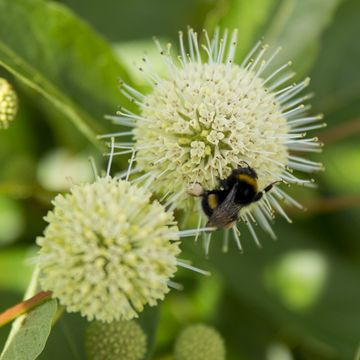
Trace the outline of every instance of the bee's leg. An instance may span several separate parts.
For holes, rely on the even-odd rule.
[[[258,192],[255,196],[253,200],[255,202],[259,201],[263,196],[264,195],[264,191],[259,191],[261,192]]]
[[[280,183],[284,183],[284,181],[282,180],[279,180],[275,181],[270,184],[264,188],[263,192],[266,193],[270,191],[274,185]]]
[[[263,196],[263,195],[271,190],[275,184],[283,182],[284,181],[274,181],[274,182],[265,187],[262,191],[258,192],[254,198],[254,202],[259,201]]]
[[[263,189],[263,193],[267,193],[268,192],[273,188],[274,184],[275,184],[279,181],[275,181],[277,182],[274,182],[270,184]]]

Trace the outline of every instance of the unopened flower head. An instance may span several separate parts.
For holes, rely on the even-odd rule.
[[[175,360],[225,360],[226,356],[226,352],[224,342],[220,334],[212,327],[202,324],[196,324],[188,327],[182,332],[176,341],[175,348]]]
[[[255,170],[258,176],[259,191],[274,182],[301,184],[311,184],[312,180],[299,178],[293,171],[313,172],[321,169],[323,165],[306,159],[302,153],[320,151],[321,145],[316,137],[307,137],[306,132],[325,126],[318,121],[323,117],[305,115],[310,105],[303,105],[312,96],[300,94],[309,84],[308,78],[296,84],[288,84],[294,73],[288,71],[290,62],[270,72],[271,64],[279,50],[269,53],[268,46],[258,43],[239,64],[234,63],[237,39],[236,30],[229,36],[226,30],[221,37],[218,29],[211,40],[205,31],[203,43],[199,42],[197,34],[189,28],[186,41],[180,32],[180,54],[176,59],[170,54],[170,46],[164,49],[156,42],[168,68],[167,77],[161,78],[155,74],[148,59],[144,58],[140,69],[152,85],[152,91],[146,96],[124,83],[121,92],[140,107],[140,116],[123,109],[112,119],[118,123],[133,128],[134,144],[117,142],[117,147],[127,149],[131,145],[136,151],[137,170],[156,178],[156,191],[168,195],[175,207],[193,209],[194,201],[186,192],[189,187],[198,182],[204,189],[214,189],[218,184],[218,178],[224,179],[235,169],[246,164]],[[250,225],[252,234],[251,222],[257,222],[273,236],[269,221],[273,218],[273,208],[289,219],[280,206],[279,199],[299,205],[282,190],[278,183],[259,202],[243,209],[239,217]]]
[[[86,331],[85,338],[85,347],[88,360],[140,360],[144,359],[146,351],[146,336],[140,325],[131,319],[130,321],[119,321],[110,323],[110,324],[97,321],[91,322]]]
[[[17,96],[15,92],[12,87],[6,79],[0,77],[0,129],[4,129],[8,128],[10,122],[14,120],[17,112],[18,102]]]
[[[44,236],[36,239],[41,248],[39,260],[42,276],[40,281],[43,289],[53,291],[53,296],[71,312],[78,311],[90,320],[95,319],[109,322],[114,320],[135,318],[143,309],[145,304],[156,305],[158,300],[162,300],[169,290],[168,281],[173,276],[179,264],[176,258],[180,251],[178,246],[179,232],[172,213],[165,211],[164,207],[156,201],[151,201],[151,193],[145,189],[132,184],[124,180],[107,177],[103,177],[90,184],[74,186],[69,194],[57,196],[53,202],[54,210],[49,212],[45,219],[48,223]]]

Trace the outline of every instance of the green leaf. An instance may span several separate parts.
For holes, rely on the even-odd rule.
[[[159,319],[159,314],[161,305],[154,307],[146,307],[139,317],[139,323],[146,334],[147,338],[147,350],[146,359],[151,359],[151,355],[153,354],[155,347],[155,342]]]
[[[267,21],[275,2],[274,0],[256,0],[252,1],[240,0],[224,0],[218,2],[218,6],[209,14],[206,23],[206,27],[211,30],[218,25],[222,28],[227,28],[231,30],[235,28],[239,30],[238,38],[239,38],[237,50],[237,54],[238,58],[245,55],[247,51],[251,48],[256,41],[255,36],[263,36],[259,32]]]
[[[219,2],[217,7],[209,15],[206,23],[208,28],[212,29],[220,23],[221,27],[235,28],[239,29],[239,37],[237,53],[239,59],[245,55],[262,37],[270,44],[272,49],[282,46],[283,50],[274,60],[272,67],[274,68],[284,64],[289,60],[293,60],[295,68],[299,75],[306,73],[316,59],[320,36],[331,20],[341,0],[283,0],[279,2],[272,0],[257,0],[253,1],[239,0],[224,0]]]
[[[314,99],[316,107],[325,113],[328,121],[338,120],[341,121],[351,118],[358,117],[360,112],[359,100],[360,94],[360,74],[359,70],[360,56],[360,48],[357,44],[357,38],[360,31],[360,25],[358,15],[360,11],[360,2],[357,0],[349,0],[343,2],[337,14],[334,22],[325,33],[320,54],[311,75],[312,79],[312,85],[317,95]]]
[[[80,360],[85,359],[84,340],[84,333],[88,323],[88,321],[77,313],[64,313],[54,326],[48,340],[45,348],[38,359],[49,360],[47,359],[56,360]]]
[[[273,47],[281,46],[283,50],[281,52],[274,61],[274,65],[282,65],[291,59],[294,63],[294,67],[299,75],[306,73],[316,59],[319,46],[319,40],[323,32],[330,22],[341,0],[282,0],[276,12],[272,18],[271,23],[265,35],[265,40]]]
[[[20,301],[21,301],[21,298],[22,292],[3,290],[0,286],[1,311],[3,311],[8,308],[9,308]],[[3,349],[11,327],[11,324],[7,324],[7,325],[0,327],[0,351]]]
[[[121,1],[105,0],[100,3],[96,0],[62,0],[61,2],[72,8],[75,12],[91,23],[100,32],[113,42],[126,41],[137,39],[145,39],[152,36],[177,37],[177,31],[185,29],[189,24],[197,29],[201,28],[205,16],[217,3],[217,1],[191,0],[174,1],[162,0],[157,0],[149,2],[148,0],[126,1]],[[136,26],[134,26],[134,19],[136,19]]]
[[[16,76],[19,80],[42,96],[55,107],[58,112],[73,122],[80,132],[96,144],[95,133],[101,130],[100,122],[105,114],[114,112],[119,101],[119,93],[117,87],[118,76],[128,80],[126,73],[107,43],[89,28],[89,26],[77,18],[66,8],[56,3],[39,0],[1,0],[0,7],[0,65]]]
[[[37,306],[32,310],[17,318],[12,324],[11,330],[6,342],[3,350],[0,356],[0,360],[15,360],[19,359],[24,360],[32,360],[37,358],[44,348],[48,337],[50,333],[52,324],[57,310],[57,301],[54,299],[50,299]],[[25,294],[24,299],[29,299],[40,291],[38,283],[39,269],[38,267],[33,271],[31,279]]]
[[[57,309],[57,304],[56,300],[50,300],[39,306],[30,312],[15,321],[12,330],[13,336],[10,334],[6,345],[0,357],[0,360],[14,360],[18,359],[25,360],[31,360],[36,359],[43,349],[50,332],[53,319]]]

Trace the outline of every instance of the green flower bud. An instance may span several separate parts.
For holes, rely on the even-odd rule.
[[[175,347],[175,360],[225,360],[225,349],[224,342],[220,334],[213,328],[209,326],[201,324],[197,324],[188,327],[181,333],[176,342]]]
[[[123,321],[108,323],[94,321],[87,328],[85,336],[85,347],[88,360],[139,360],[144,359],[146,351],[146,336],[141,327],[134,321]]]
[[[0,78],[0,129],[4,129],[8,128],[10,122],[14,120],[17,112],[18,102],[17,96],[15,92],[9,83],[6,79]]]

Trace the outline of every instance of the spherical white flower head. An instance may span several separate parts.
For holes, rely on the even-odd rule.
[[[215,189],[218,185],[218,179],[224,179],[235,169],[246,166],[253,168],[258,176],[259,192],[274,182],[309,184],[312,180],[300,179],[292,170],[308,172],[319,170],[321,165],[294,154],[298,152],[319,151],[321,145],[316,138],[306,138],[306,132],[325,126],[317,123],[322,117],[305,115],[310,106],[302,104],[311,96],[297,96],[309,83],[309,78],[297,84],[285,85],[295,74],[287,72],[290,62],[269,73],[270,65],[278,50],[267,57],[268,46],[262,46],[259,41],[240,65],[234,63],[237,35],[234,30],[229,42],[227,31],[221,38],[217,29],[212,39],[204,32],[204,44],[199,44],[197,35],[191,28],[188,32],[188,50],[180,32],[180,55],[175,61],[170,52],[170,46],[165,50],[157,43],[169,70],[166,77],[161,78],[153,72],[148,60],[144,58],[140,69],[152,85],[152,91],[146,96],[126,84],[122,84],[122,93],[139,106],[141,114],[137,115],[127,110],[121,110],[113,120],[122,125],[133,127],[134,144],[117,142],[117,147],[127,149],[132,145],[136,152],[137,169],[156,179],[153,190],[167,195],[176,207],[191,209],[195,201],[186,193],[189,187],[198,182],[205,189]],[[278,184],[258,202],[241,210],[240,217],[247,222],[259,222],[269,233],[273,234],[268,222],[272,217],[272,207],[287,217],[279,204],[278,199],[298,204],[279,188]]]
[[[15,92],[12,87],[6,79],[0,78],[0,129],[4,129],[8,128],[10,122],[14,120],[17,112],[18,102],[17,96]]]
[[[44,236],[37,239],[40,250],[40,267],[42,275],[40,282],[43,289],[53,291],[53,296],[71,312],[77,311],[90,320],[95,319],[107,322],[134,318],[142,311],[145,304],[153,306],[169,291],[168,281],[175,274],[177,262],[176,256],[180,253],[178,242],[178,229],[171,213],[166,211],[162,205],[150,199],[151,192],[123,180],[107,177],[98,179],[93,183],[72,187],[70,194],[57,196],[53,202],[54,210],[49,212],[45,219],[48,223]]]

